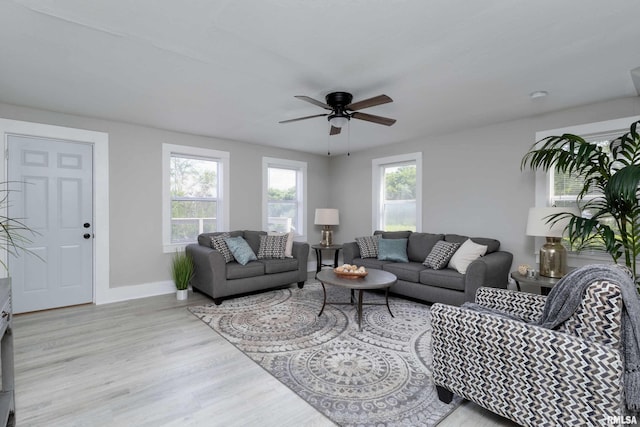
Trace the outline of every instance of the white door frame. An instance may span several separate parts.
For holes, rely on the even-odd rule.
[[[109,285],[109,153],[108,146],[109,142],[107,133],[7,119],[0,118],[0,131],[3,152],[7,153],[7,135],[12,134],[83,142],[93,144],[93,220],[95,237],[93,241],[94,246],[93,273],[93,303],[98,304],[108,301]],[[0,162],[0,177],[3,181],[7,181],[7,162],[5,154],[4,160]],[[7,272],[1,269],[0,277],[6,277]],[[6,251],[2,251],[0,255],[6,261]]]

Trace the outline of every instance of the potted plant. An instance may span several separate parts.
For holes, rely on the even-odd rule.
[[[25,234],[37,234],[20,220],[16,218],[7,217],[7,213],[9,202],[9,195],[11,191],[18,191],[10,189],[10,184],[22,184],[17,182],[2,182],[0,185],[0,245],[6,252],[6,256],[18,256],[21,251],[35,256],[41,259],[37,254],[35,254],[26,248],[32,241]],[[0,264],[8,273],[8,266],[4,258],[0,256]]]
[[[549,222],[557,221],[563,218],[569,218],[569,223],[566,229],[570,243],[579,249],[590,248],[606,249],[616,263],[622,258],[637,280],[637,258],[640,252],[640,135],[637,130],[640,121],[631,124],[630,131],[612,141],[607,148],[591,143],[576,135],[568,134],[547,137],[538,142],[522,159],[521,168],[541,169],[547,171],[552,168],[557,172],[574,174],[584,179],[584,183],[577,197],[577,203],[581,211],[588,211],[593,214],[588,217],[565,213],[550,216]],[[595,198],[584,198],[588,194],[598,194]]]
[[[171,271],[173,280],[177,290],[177,300],[183,300],[187,299],[188,293],[188,286],[193,275],[194,268],[192,260],[185,252],[177,252],[173,257]]]

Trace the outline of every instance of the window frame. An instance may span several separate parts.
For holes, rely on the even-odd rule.
[[[268,232],[268,174],[269,168],[287,169],[296,171],[296,185],[297,199],[296,201],[298,209],[297,215],[298,225],[298,229],[294,234],[294,240],[299,241],[306,241],[307,235],[307,162],[270,157],[262,157],[262,229]]]
[[[576,135],[589,137],[601,135],[609,135],[615,133],[623,134],[628,132],[630,124],[636,121],[640,120],[640,116],[627,117],[558,128],[536,132],[535,141],[538,142],[547,137],[568,133]],[[535,207],[545,207],[552,206],[553,177],[554,171],[537,170],[535,173]],[[575,259],[602,261],[611,259],[609,254],[603,251],[593,250],[586,250],[579,252],[568,250],[568,256]],[[542,246],[544,238],[536,237],[536,248]]]
[[[409,153],[373,159],[372,162],[372,231],[379,230],[383,230],[383,199],[384,189],[382,185],[384,181],[383,176],[385,167],[396,166],[400,166],[415,162],[416,168],[416,232],[422,232],[422,152]]]
[[[177,251],[182,251],[188,243],[171,243],[171,186],[170,182],[171,158],[174,155],[195,158],[200,158],[218,162],[218,186],[217,203],[220,204],[218,210],[221,217],[217,219],[217,228],[221,231],[225,231],[229,230],[229,203],[228,201],[230,177],[230,154],[229,152],[189,146],[163,143],[162,148],[162,231],[163,253],[173,253]]]

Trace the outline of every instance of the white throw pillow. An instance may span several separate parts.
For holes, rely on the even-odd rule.
[[[285,252],[284,254],[285,258],[293,258],[292,252],[292,248],[294,239],[294,232],[293,231],[286,233],[272,232],[268,232],[268,235],[278,236],[287,235],[287,239],[286,243]]]
[[[468,267],[473,261],[486,254],[487,246],[474,243],[471,239],[467,239],[454,254],[449,262],[448,267],[449,268],[457,270],[460,274],[465,274]]]

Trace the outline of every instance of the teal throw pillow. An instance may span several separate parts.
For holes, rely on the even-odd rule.
[[[223,238],[236,261],[242,265],[246,265],[250,261],[258,259],[255,254],[249,245],[242,237],[238,236],[239,237],[231,237]]]
[[[399,262],[408,262],[407,249],[407,245],[408,239],[405,238],[401,239],[388,239],[380,238],[378,242],[378,259]]]

